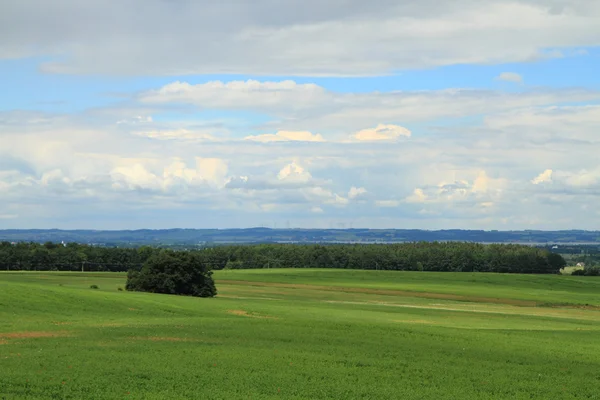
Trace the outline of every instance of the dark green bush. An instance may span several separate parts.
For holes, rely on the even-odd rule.
[[[191,252],[176,252],[168,250],[164,250],[159,253],[150,257],[145,263],[141,271],[129,270],[127,278],[126,289],[130,291],[135,291],[203,297],[214,297],[217,292],[212,277],[212,273],[197,253]]]
[[[600,276],[600,267],[586,267],[586,268],[573,271],[574,272],[570,275],[579,276]]]
[[[96,285],[94,284],[89,287],[92,289],[98,289],[100,288]]]

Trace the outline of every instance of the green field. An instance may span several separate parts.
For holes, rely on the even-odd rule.
[[[0,399],[502,399],[600,399],[600,278],[593,277],[329,270],[272,270],[217,271],[215,275],[219,296],[207,299],[118,291],[125,283],[125,275],[108,273],[0,273]]]

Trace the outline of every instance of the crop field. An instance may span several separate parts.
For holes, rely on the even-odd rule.
[[[216,271],[215,276],[219,296],[209,299],[125,292],[125,273],[0,272],[0,399],[396,399],[600,399],[600,278],[552,275],[503,275],[497,274],[285,269]]]

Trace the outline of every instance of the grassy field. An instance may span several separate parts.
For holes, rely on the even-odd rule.
[[[212,300],[119,291],[125,282],[124,274],[98,273],[0,273],[0,399],[476,399],[600,399],[600,277],[326,270],[270,270],[219,271],[215,274],[219,295]]]

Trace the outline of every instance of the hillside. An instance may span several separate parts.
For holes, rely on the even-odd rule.
[[[13,399],[295,399],[569,399],[597,397],[600,344],[600,280],[594,278],[557,276],[322,270],[270,270],[216,271],[215,276],[219,293],[216,298],[206,299],[119,291],[126,281],[123,273],[54,273],[26,272],[0,273],[0,398]]]

